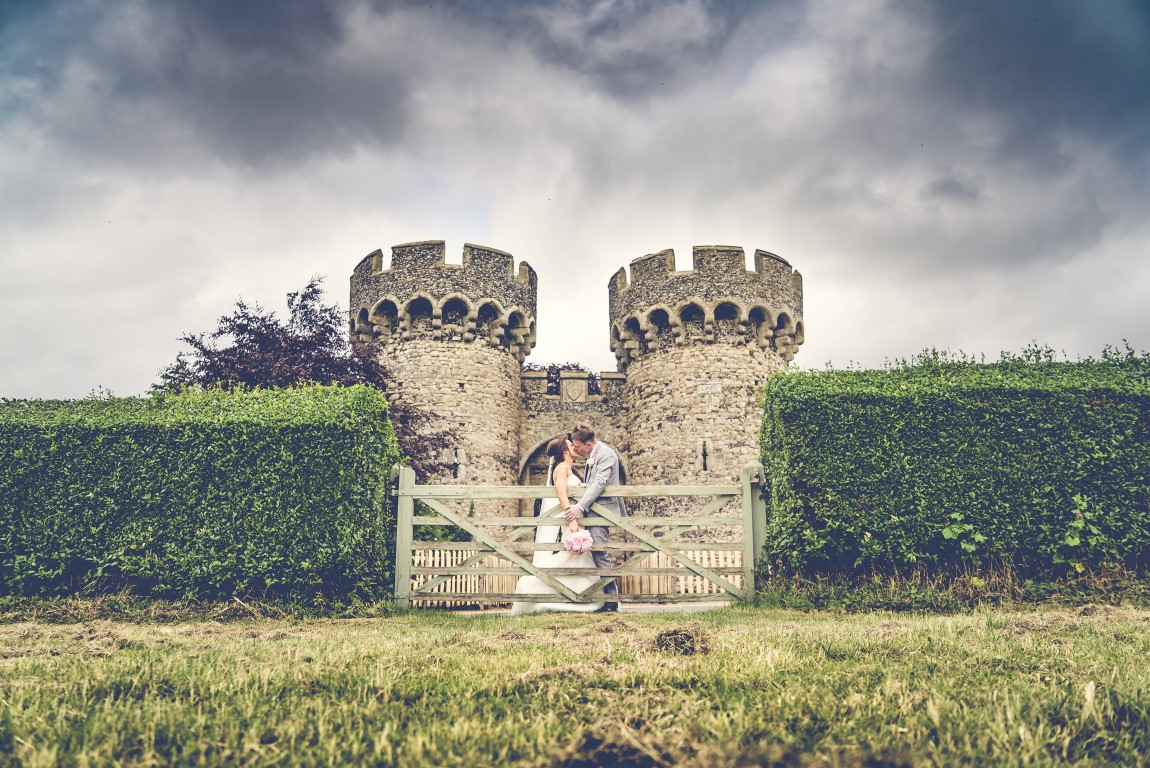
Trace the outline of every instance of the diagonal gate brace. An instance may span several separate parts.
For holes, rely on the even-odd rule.
[[[597,502],[592,505],[592,510],[616,526],[626,531],[645,543],[654,547],[696,574],[714,583],[735,597],[742,599],[744,595],[742,590],[719,575],[696,563],[680,551],[672,547],[661,545],[659,539],[639,527],[627,521],[625,517],[621,517],[606,509]]]
[[[470,522],[467,518],[457,514],[433,499],[423,498],[423,503],[472,535],[477,540],[493,549],[494,551],[538,578],[544,583],[572,602],[587,602],[571,589],[557,580],[554,576],[525,559],[493,537],[486,531]]]

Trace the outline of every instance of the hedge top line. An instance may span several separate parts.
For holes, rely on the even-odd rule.
[[[130,397],[90,398],[79,400],[0,400],[0,425],[61,424],[69,423],[116,424],[257,423],[283,425],[351,425],[366,420],[377,420],[388,411],[386,398],[381,391],[363,385],[350,387],[320,386],[267,390],[233,391],[194,389],[176,394],[159,394],[148,397]]]
[[[1133,358],[1126,365],[1106,361],[1052,362],[1033,363],[1015,360],[982,364],[955,362],[910,365],[879,370],[791,370],[771,376],[766,385],[766,392],[785,392],[790,395],[836,392],[893,396],[932,392],[1088,392],[1130,395],[1150,395],[1150,358]]]

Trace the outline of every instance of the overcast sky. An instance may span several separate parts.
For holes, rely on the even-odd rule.
[[[445,239],[451,261],[468,241],[508,251],[539,274],[538,343],[529,362],[579,361],[595,370],[615,370],[608,343],[607,284],[612,273],[638,256],[673,247],[684,270],[693,244],[725,244],[777,252],[804,274],[806,341],[795,364],[876,366],[931,346],[994,356],[1036,340],[1073,356],[1098,354],[1105,344],[1150,348],[1150,7],[1145,0],[913,2],[880,0],[473,2],[1,0],[0,22],[0,397],[81,397],[100,386],[122,396],[143,393],[182,347],[178,335],[209,330],[239,297],[285,313],[285,294],[323,275],[330,300],[346,307],[351,268],[372,250],[414,240]],[[579,312],[564,304],[574,292],[587,296]]]

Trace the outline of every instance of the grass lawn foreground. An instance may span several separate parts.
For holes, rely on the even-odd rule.
[[[1147,764],[1150,752],[1150,611],[1139,608],[1092,606],[1020,611],[984,610],[950,616],[874,613],[855,615],[734,607],[696,614],[476,616],[413,610],[381,618],[162,623],[91,621],[67,624],[20,622],[0,625],[0,766],[109,765],[323,765],[474,766],[1043,765]]]

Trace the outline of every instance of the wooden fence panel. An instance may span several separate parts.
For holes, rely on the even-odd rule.
[[[713,582],[689,571],[681,567],[682,575],[631,576],[620,578],[620,590],[625,594],[725,594],[723,589]],[[690,559],[708,568],[741,568],[743,563],[743,552],[718,550],[693,550],[683,552]],[[663,553],[655,552],[645,564],[652,568],[674,568],[677,564]],[[728,578],[739,587],[743,586],[743,575],[729,575]]]
[[[656,595],[677,594],[684,595],[723,594],[723,590],[716,584],[681,567],[663,553],[657,552],[652,554],[645,566],[652,568],[680,569],[683,575],[643,574],[619,577],[621,593],[629,595]],[[468,593],[478,596],[514,593],[519,576],[504,574],[467,574],[452,576],[432,588],[431,595],[442,593]],[[458,566],[479,550],[449,549],[419,549],[414,552],[413,568],[434,568],[445,569]],[[694,561],[708,568],[742,568],[743,552],[726,550],[689,550],[684,553]],[[412,577],[412,602],[425,607],[462,607],[484,602],[425,597],[414,591],[431,579],[430,575],[419,574]],[[489,555],[473,565],[478,568],[514,568],[513,563],[495,555]],[[742,575],[731,574],[728,578],[738,586],[743,587]],[[502,603],[489,603],[494,607]]]

